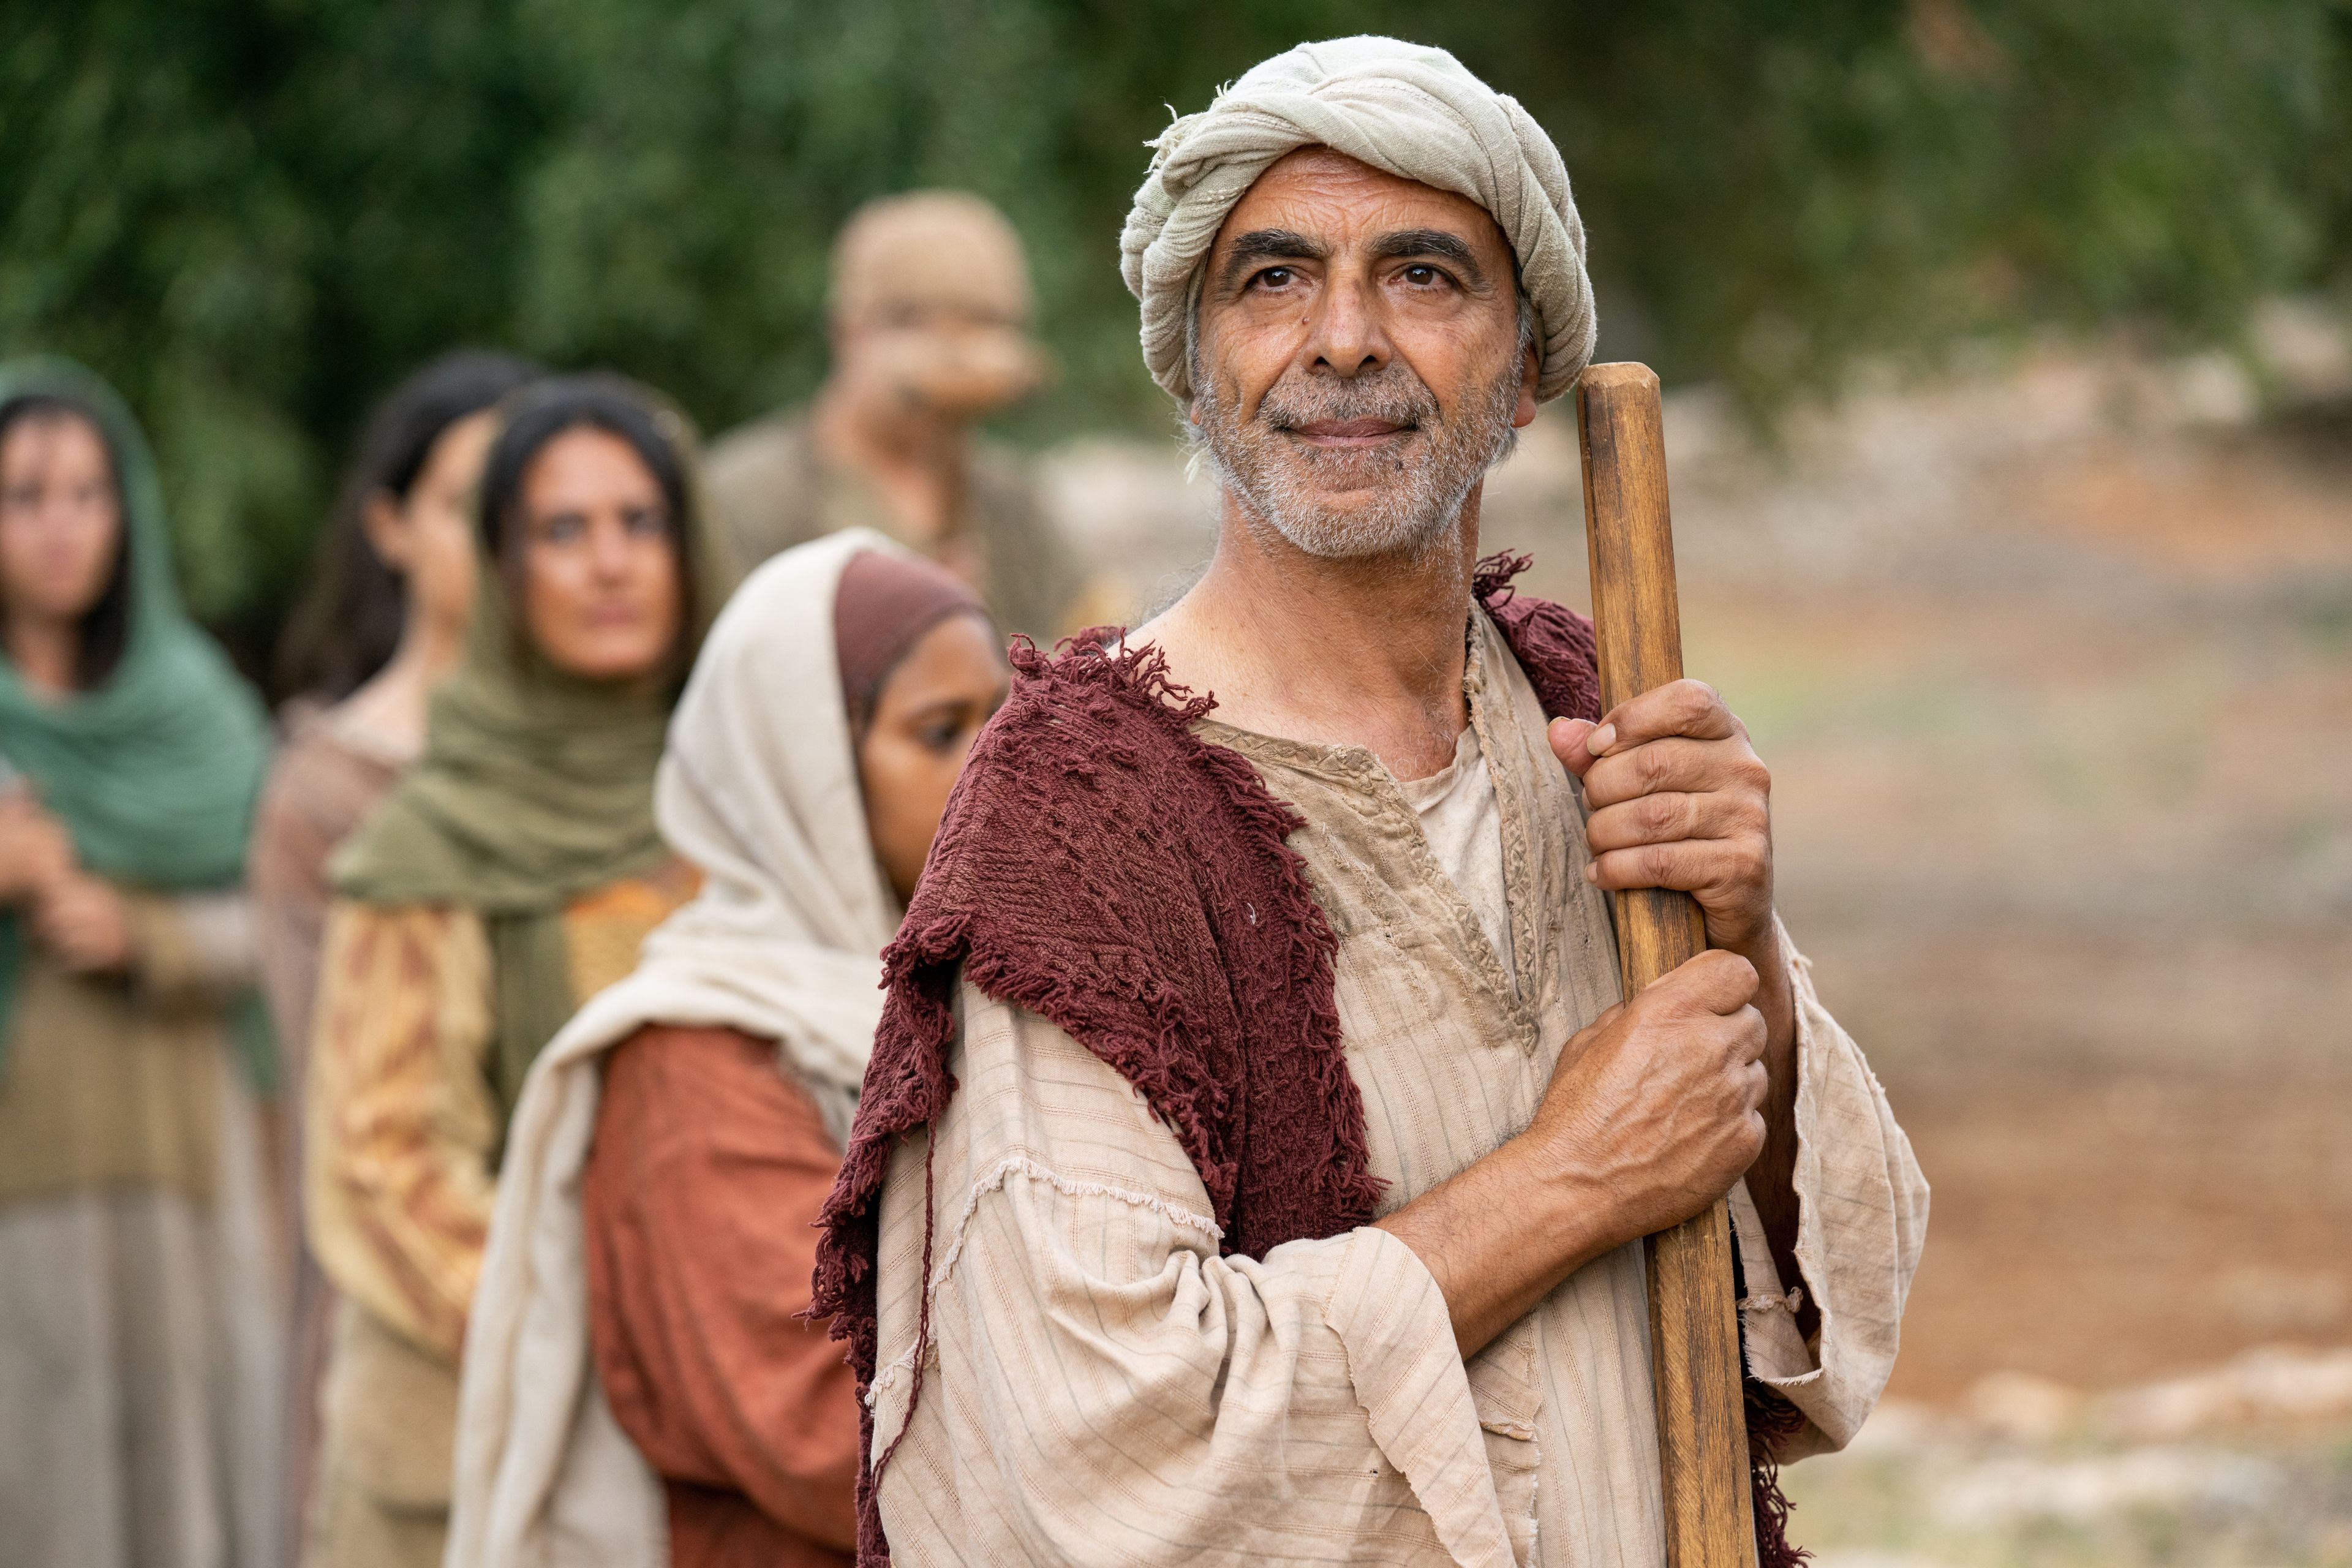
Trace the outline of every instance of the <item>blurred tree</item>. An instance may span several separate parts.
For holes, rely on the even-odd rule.
[[[1014,423],[1028,437],[1167,419],[1134,349],[1134,314],[1114,270],[1117,228],[1156,131],[1256,59],[1301,38],[1378,27],[1445,45],[1525,103],[1561,141],[1592,236],[1607,353],[1646,356],[1671,378],[1723,378],[1759,410],[1794,388],[1828,389],[1858,356],[1921,354],[1969,335],[2126,319],[2190,338],[2227,340],[2261,292],[2343,283],[2352,248],[2352,6],[2344,0],[1703,0],[1661,7],[1317,0],[90,0],[0,10],[0,353],[58,349],[114,377],[149,423],[163,459],[193,604],[251,653],[269,637],[366,401],[413,363],[458,341],[510,346],[563,363],[608,363],[670,390],[712,429],[810,389],[822,370],[824,256],[835,226],[866,196],[927,183],[970,185],[1003,204],[1031,241],[1058,384]]]

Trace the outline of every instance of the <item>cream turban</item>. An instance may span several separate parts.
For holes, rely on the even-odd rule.
[[[1548,135],[1513,99],[1493,91],[1445,51],[1376,36],[1300,46],[1261,63],[1220,94],[1206,111],[1179,118],[1156,142],[1152,169],[1137,195],[1121,237],[1122,278],[1141,304],[1144,358],[1160,385],[1181,401],[1191,398],[1184,331],[1193,280],[1228,213],[1272,163],[1302,146],[1325,145],[1378,169],[1475,200],[1493,216],[1514,249],[1537,319],[1541,354],[1538,396],[1547,401],[1567,391],[1591,358],[1596,325],[1582,231],[1562,160]]]

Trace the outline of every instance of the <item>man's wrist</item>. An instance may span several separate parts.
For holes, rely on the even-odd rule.
[[[1510,1162],[1515,1187],[1533,1197],[1531,1220],[1535,1233],[1544,1237],[1557,1263],[1552,1283],[1642,1234],[1620,1193],[1591,1172],[1573,1148],[1558,1148],[1559,1142],[1530,1130],[1506,1142],[1490,1159]]]
[[[1755,917],[1728,931],[1718,931],[1711,926],[1708,934],[1710,946],[1748,959],[1762,979],[1782,965],[1779,927],[1773,905],[1767,903],[1759,916]]]

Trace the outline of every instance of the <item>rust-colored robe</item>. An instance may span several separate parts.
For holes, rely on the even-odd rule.
[[[665,1482],[673,1568],[761,1563],[783,1568],[848,1563],[856,1535],[854,1497],[860,1436],[854,1374],[823,1322],[804,1321],[818,1232],[813,1227],[841,1158],[809,1094],[779,1068],[775,1046],[728,1028],[648,1026],[611,1053],[583,1190],[591,1331],[595,1365],[616,1420]]]

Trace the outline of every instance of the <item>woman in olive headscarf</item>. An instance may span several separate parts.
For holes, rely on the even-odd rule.
[[[266,1563],[273,1560],[277,1333],[268,1264],[254,1104],[239,1059],[238,1013],[250,1014],[253,941],[238,879],[268,742],[259,704],[177,603],[155,468],[134,421],[108,387],[71,363],[34,360],[0,366],[0,1531],[10,1563],[97,1568]]]
[[[693,658],[713,564],[697,535],[689,447],[681,421],[623,382],[584,376],[542,383],[515,399],[483,469],[479,518],[485,576],[463,666],[433,698],[423,757],[335,858],[308,1085],[307,1207],[310,1245],[343,1298],[333,1330],[310,1545],[317,1568],[438,1564],[446,1528],[459,1347],[479,1263],[508,1112],[530,1060],[585,997],[633,968],[641,937],[693,891],[693,876],[664,847],[652,819],[652,782],[671,702]]]

